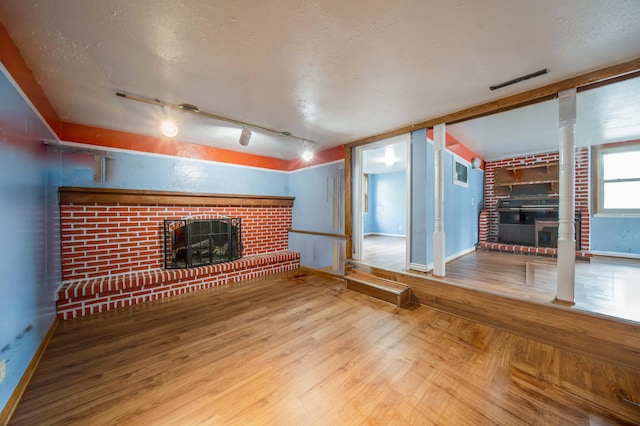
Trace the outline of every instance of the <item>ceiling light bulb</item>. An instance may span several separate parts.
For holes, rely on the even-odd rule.
[[[313,158],[314,155],[312,151],[308,149],[302,153],[302,158],[303,160],[308,162],[309,161]]]
[[[252,133],[250,129],[243,125],[243,129],[240,136],[239,143],[239,144],[243,146],[247,146],[249,144]]]
[[[173,138],[173,137],[177,136],[179,130],[177,124],[173,121],[169,119],[166,119],[161,122],[160,126],[160,130],[163,135],[167,137]]]
[[[392,146],[389,146],[385,147],[385,152],[384,161],[385,165],[389,166],[389,167],[394,165],[396,161],[395,156],[394,150]]]

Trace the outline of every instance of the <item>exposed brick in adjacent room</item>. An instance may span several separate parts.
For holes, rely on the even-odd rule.
[[[490,244],[498,241],[499,218],[497,207],[500,200],[509,196],[495,195],[494,186],[495,169],[509,166],[541,164],[559,161],[559,152],[551,152],[541,154],[524,156],[485,162],[485,204],[480,216],[480,222],[479,247],[493,250],[534,253],[519,247],[510,245],[511,250],[506,250],[505,245]],[[578,256],[587,256],[590,249],[590,205],[589,201],[590,183],[590,153],[588,148],[576,148],[575,153],[575,209],[580,213],[581,225],[581,250]],[[550,255],[542,250],[535,250],[536,254]],[[550,195],[559,195],[555,193]]]

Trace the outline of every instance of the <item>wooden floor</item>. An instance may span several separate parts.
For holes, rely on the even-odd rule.
[[[362,262],[372,265],[394,270],[406,270],[406,237],[399,237],[376,235],[368,235],[363,237],[363,251]]]
[[[17,425],[175,424],[304,425],[375,424],[429,425],[534,424],[547,425],[640,424],[640,410],[624,400],[640,401],[640,370],[594,360],[425,307],[405,309],[344,289],[343,281],[296,271],[63,322],[59,326],[10,423]],[[608,395],[585,396],[591,388],[605,389]]]
[[[528,255],[501,253],[480,250],[446,264],[446,281],[453,284],[514,297],[520,299],[542,302],[551,302],[555,299],[557,275],[556,259]],[[576,261],[575,309],[633,321],[640,322],[640,260],[608,258],[595,256],[590,262]],[[406,271],[405,263],[404,244],[401,252],[395,255],[387,248],[400,245],[397,238],[377,236],[365,250],[369,256],[363,262],[382,268],[400,271]],[[412,271],[417,274],[432,277],[431,273],[423,273]],[[365,238],[365,246],[370,241]],[[375,254],[379,247],[379,254]]]

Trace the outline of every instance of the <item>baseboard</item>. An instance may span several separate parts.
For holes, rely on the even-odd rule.
[[[410,263],[410,269],[413,270],[423,272],[428,272],[428,265],[414,263]]]
[[[640,259],[640,254],[636,253],[627,253],[617,252],[597,251],[593,251],[593,250],[589,252],[594,255],[601,256],[632,259]]]
[[[398,237],[406,237],[406,235],[404,234],[399,234],[385,233],[374,232],[370,233],[364,234],[364,236],[379,236]]]
[[[45,335],[27,368],[22,376],[10,398],[0,414],[0,425],[7,425],[19,402],[31,379],[58,325],[58,320],[56,317]]]
[[[445,258],[445,262],[449,262],[466,255],[470,253],[475,252],[476,248],[475,247],[471,247],[469,248],[461,251],[449,256]]]
[[[422,264],[410,263],[410,269],[422,272],[429,272],[433,270],[433,262],[426,265]],[[471,248],[464,250],[449,256],[445,258],[445,262],[449,262],[473,252],[476,250],[475,247],[471,247]]]

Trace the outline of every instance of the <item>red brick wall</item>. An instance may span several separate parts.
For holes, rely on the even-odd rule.
[[[498,238],[499,216],[496,210],[499,200],[508,196],[495,195],[494,188],[494,170],[508,166],[540,164],[559,161],[559,151],[541,154],[518,157],[494,161],[485,162],[485,207],[480,216],[480,233],[479,238],[480,242],[496,242]],[[575,207],[581,214],[581,250],[587,252],[590,248],[590,221],[589,198],[589,148],[577,148],[575,152]]]
[[[580,148],[575,150],[575,209],[581,212],[581,251],[590,251],[590,203],[589,199],[590,187],[590,150],[587,148]]]
[[[288,249],[288,231],[291,227],[292,207],[212,206],[133,205],[93,205],[61,205],[62,271],[63,281],[163,268],[164,263],[163,254],[163,220],[168,219],[179,219],[187,216],[202,217],[238,217],[242,219],[243,255],[264,254]]]

